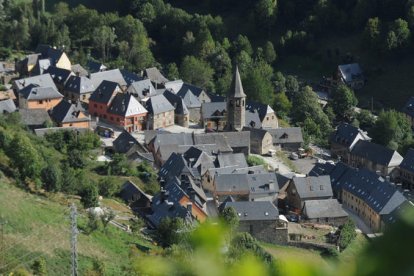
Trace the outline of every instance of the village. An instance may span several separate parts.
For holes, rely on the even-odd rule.
[[[100,135],[102,144],[100,160],[110,163],[113,153],[124,154],[134,165],[143,162],[151,165],[158,173],[160,192],[154,195],[147,194],[130,180],[124,184],[119,195],[137,216],[143,219],[149,229],[156,229],[164,218],[181,218],[189,224],[203,223],[209,218],[217,218],[226,207],[233,207],[240,220],[239,231],[246,232],[261,241],[283,245],[295,245],[305,247],[335,247],[335,231],[349,219],[353,220],[361,232],[371,237],[378,235],[396,221],[401,212],[413,207],[414,171],[414,148],[403,157],[396,151],[372,142],[367,133],[348,123],[340,122],[329,139],[330,148],[323,149],[312,145],[305,146],[301,127],[281,127],[276,113],[269,105],[250,101],[244,90],[238,67],[235,66],[230,91],[226,96],[216,95],[181,80],[169,80],[156,68],[148,68],[137,74],[121,69],[111,69],[100,63],[91,60],[87,65],[72,64],[65,52],[47,45],[39,45],[35,52],[14,64],[0,63],[0,76],[6,90],[0,93],[0,113],[19,113],[23,123],[37,135],[64,130],[79,132],[92,130]],[[356,89],[364,84],[363,72],[358,64],[338,65],[337,81]],[[402,110],[414,124],[414,96]],[[321,105],[326,104],[329,89],[321,86],[318,94]]]

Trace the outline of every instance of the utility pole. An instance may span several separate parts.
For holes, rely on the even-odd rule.
[[[71,263],[72,261],[71,270],[71,276],[78,276],[78,264],[77,243],[77,236],[79,232],[78,233],[77,224],[77,212],[76,205],[72,202],[70,215],[71,221]]]

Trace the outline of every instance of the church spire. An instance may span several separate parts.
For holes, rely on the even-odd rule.
[[[241,98],[246,97],[246,94],[244,92],[242,84],[241,79],[238,68],[237,64],[235,70],[233,77],[230,89],[228,96],[234,98]]]

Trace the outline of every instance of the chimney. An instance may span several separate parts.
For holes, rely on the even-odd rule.
[[[187,211],[192,214],[192,202],[187,202],[187,206],[185,207],[187,207]]]

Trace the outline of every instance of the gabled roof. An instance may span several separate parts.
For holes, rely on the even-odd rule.
[[[303,213],[305,214],[308,219],[325,218],[335,218],[348,217],[348,215],[343,209],[341,205],[336,199],[325,199],[321,200],[306,200],[304,204],[304,209]]]
[[[257,112],[259,115],[261,122],[263,122],[267,114],[275,113],[274,112],[274,111],[269,105],[256,102],[248,101],[246,104],[246,111],[255,112]]]
[[[412,173],[414,173],[414,149],[410,148],[407,152],[404,158],[399,167],[402,169],[406,170]]]
[[[197,96],[189,89],[182,89],[187,86],[183,84],[183,88],[176,94],[183,99],[185,103],[188,108],[199,108],[201,107],[201,103]],[[202,89],[200,92],[201,93]]]
[[[94,73],[104,71],[108,68],[102,63],[97,62],[90,60],[88,60],[86,67],[87,67],[90,73]]]
[[[338,68],[341,74],[341,75],[345,82],[350,82],[356,79],[358,79],[362,77],[362,70],[359,64],[358,63],[355,63],[351,64],[339,65]]]
[[[179,93],[178,92],[184,84],[184,83],[180,78],[179,80],[169,81],[164,84],[165,88],[172,91],[175,94]]]
[[[158,114],[171,111],[174,110],[174,106],[166,99],[164,95],[160,94],[162,95],[157,95],[150,98],[146,103],[146,107],[149,113],[154,114]]]
[[[75,64],[71,66],[71,69],[73,73],[77,76],[82,77],[87,77],[89,73],[88,72],[88,71],[79,64]]]
[[[168,80],[168,79],[164,77],[161,73],[156,67],[151,67],[153,68],[148,68],[144,70],[143,75],[151,80],[151,82],[158,84],[164,84],[169,81]]]
[[[179,176],[184,170],[188,171],[192,170],[187,166],[187,162],[181,154],[173,153],[172,153],[170,157],[168,159],[163,165],[160,169],[158,175],[165,180],[168,180]]]
[[[229,153],[227,154],[219,154],[217,157],[218,168],[219,167],[237,166],[240,168],[244,168],[248,167],[245,157],[243,153]]]
[[[327,162],[325,163],[316,163],[309,173],[310,177],[311,176],[330,175],[331,173],[336,167],[335,165]]]
[[[163,145],[194,145],[194,143],[193,138],[191,133],[161,133],[157,132],[157,133],[151,141],[153,141],[155,151],[157,151],[160,146]]]
[[[247,96],[246,95],[244,92],[242,84],[241,79],[239,72],[238,67],[236,66],[232,81],[229,92],[228,97],[238,98],[242,98]]]
[[[267,131],[263,129],[259,129],[247,127],[243,127],[243,132],[245,132],[249,133],[250,137],[250,140],[263,140],[266,135],[268,132]]]
[[[209,93],[208,95],[209,95],[211,102],[226,102],[226,97],[221,95]]]
[[[57,88],[51,76],[47,72],[47,74],[40,75],[21,79],[17,80],[14,81],[14,84],[17,90],[18,91],[31,84],[35,84],[41,87],[50,87],[56,90],[57,90]]]
[[[120,71],[123,77],[127,84],[127,85],[131,85],[134,82],[142,80],[143,78],[134,73],[124,69],[121,69]]]
[[[48,112],[53,121],[60,123],[64,123],[81,122],[90,121],[89,117],[85,115],[84,110],[81,106],[80,103],[74,104],[69,103],[68,101],[64,99],[57,105],[52,109]],[[81,113],[84,116],[80,117]]]
[[[43,109],[19,109],[19,113],[21,118],[21,122],[25,125],[30,126],[38,126],[43,125],[50,119],[49,115],[47,111]]]
[[[152,199],[152,197],[148,195],[143,191],[134,183],[132,181],[128,180],[122,185],[120,193],[122,199],[123,197],[124,201],[125,199],[133,197],[130,195],[139,194],[143,196],[149,201],[153,200]]]
[[[120,91],[120,88],[118,84],[114,82],[105,80],[101,83],[91,95],[89,99],[89,101],[93,101],[95,102],[109,104],[112,98],[117,91]]]
[[[296,143],[303,143],[303,139],[302,132],[300,127],[289,127],[291,128],[287,128],[267,129],[267,130],[273,137],[273,143],[275,144]]]
[[[246,174],[248,182],[249,190],[250,194],[256,195],[261,195],[261,194],[265,196],[269,195],[271,193],[275,193],[279,191],[279,186],[277,180],[276,174],[274,173],[263,173],[261,174]]]
[[[46,72],[50,74],[54,82],[63,86],[71,75],[73,75],[73,73],[69,70],[64,69],[53,66],[49,66]]]
[[[409,116],[413,118],[414,118],[414,96],[412,97],[410,97],[410,98],[405,105],[403,109],[403,112]]]
[[[144,114],[148,113],[147,112],[147,111],[131,94],[127,93],[117,93],[117,94],[112,101],[109,110],[108,108],[108,113],[109,113],[126,117]]]
[[[331,143],[334,143],[341,144],[346,147],[351,147],[354,143],[358,135],[359,135],[362,140],[370,141],[371,139],[368,135],[361,130],[347,123],[341,123],[337,128],[332,134],[330,139]]]
[[[63,98],[63,95],[61,94],[55,89],[51,87],[41,87],[35,84],[31,84],[20,90],[20,96],[28,100],[39,100],[52,99],[56,99]]]
[[[211,168],[207,169],[210,175],[230,174],[256,174],[267,173],[267,171],[262,165],[249,167],[245,167],[241,168],[236,165],[220,168]]]
[[[220,133],[210,133],[206,134],[198,134],[194,135],[194,145],[198,146],[201,145],[214,145],[216,149],[216,153],[220,152],[224,152],[226,153],[231,152],[233,151],[223,135]]]
[[[96,88],[90,79],[86,77],[82,76],[70,76],[65,85],[65,86],[64,90],[79,94],[80,95],[85,94],[92,93]]]
[[[113,147],[115,152],[120,153],[127,153],[133,145],[135,145],[139,144],[138,142],[131,134],[124,130],[113,142]]]
[[[9,113],[15,112],[16,111],[16,107],[13,100],[11,99],[6,99],[8,100],[4,100],[0,101],[0,114]]]
[[[333,196],[330,178],[329,176],[321,176],[317,177],[310,176],[306,177],[292,177],[293,184],[296,188],[297,192],[299,196],[302,200],[317,198],[321,198],[325,197],[328,198]]]
[[[240,221],[273,221],[279,219],[279,214],[278,210],[271,202],[267,201],[255,201],[251,202],[247,201],[242,201],[240,202],[226,202],[224,207],[231,207],[235,209]]]
[[[224,132],[218,133],[222,135],[223,135],[226,141],[231,148],[246,147],[250,147],[250,135],[249,131],[240,131],[238,132]],[[217,133],[210,133],[206,135],[210,135],[215,134]]]
[[[34,68],[32,69],[31,74],[34,75],[39,75],[44,74],[47,69],[51,66],[51,63],[49,59],[39,59],[36,64]]]
[[[37,54],[38,53],[41,53],[43,59],[44,58],[49,58],[54,66],[64,53],[64,51],[63,50],[54,48],[49,45],[41,44],[39,44],[36,49]]]
[[[174,106],[175,110],[175,114],[180,114],[185,115],[189,114],[189,112],[185,103],[184,104],[184,100],[172,92],[168,90],[165,90],[163,94],[168,101]]]
[[[155,95],[156,91],[154,87],[149,79],[144,79],[142,80],[136,81],[131,83],[127,90],[127,91],[140,99],[144,99],[145,97],[149,97]]]
[[[262,126],[262,120],[261,120],[258,112],[257,111],[251,112],[253,111],[246,110],[245,117],[245,126],[250,127],[257,128],[261,128]]]
[[[104,81],[111,81],[117,83],[121,86],[126,86],[127,84],[122,75],[119,69],[115,69],[111,70],[93,73],[89,76],[93,84],[97,87]]]
[[[202,118],[205,119],[221,118],[225,118],[226,116],[226,111],[227,109],[226,102],[211,102],[209,103],[202,103],[201,112]]]
[[[398,152],[390,149],[381,145],[370,142],[369,141],[359,140],[351,151],[351,154],[364,158],[373,162],[377,164],[388,166],[398,166],[402,162],[403,158]]]

